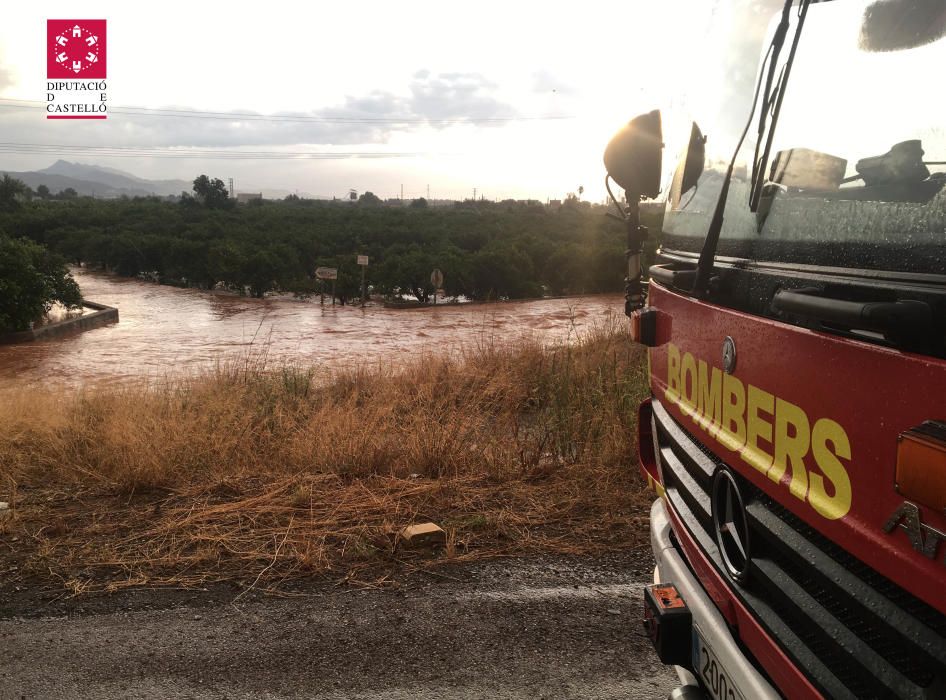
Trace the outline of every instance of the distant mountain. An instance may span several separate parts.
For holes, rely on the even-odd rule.
[[[42,170],[20,172],[0,170],[22,181],[34,190],[40,185],[46,185],[53,194],[70,187],[76,190],[80,195],[110,198],[156,195],[160,196],[178,195],[183,191],[190,191],[193,183],[183,180],[147,180],[119,170],[105,167],[75,163],[63,160],[58,160],[50,166]]]
[[[41,174],[60,175],[90,182],[103,184],[118,190],[141,190],[147,193],[153,192],[159,195],[178,194],[182,191],[190,191],[192,187],[192,181],[179,180],[148,180],[116,169],[100,166],[80,164],[62,160],[58,160],[50,166],[37,172]]]
[[[34,190],[43,183],[54,193],[70,187],[76,190],[79,195],[101,198],[111,198],[156,195],[160,196],[179,195],[183,191],[191,192],[193,181],[172,179],[166,180],[150,180],[138,177],[130,173],[109,167],[76,163],[63,160],[58,160],[50,166],[41,170],[21,172],[7,171],[0,168],[0,173],[8,172],[10,176],[21,180]],[[281,198],[289,194],[289,190],[272,190],[262,189],[263,196],[269,198]]]

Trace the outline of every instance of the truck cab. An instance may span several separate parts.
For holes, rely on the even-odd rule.
[[[664,662],[676,664],[681,681],[676,697],[751,698],[946,698],[946,129],[942,70],[946,63],[946,3],[941,0],[847,0],[832,2],[737,0],[712,5],[704,47],[693,49],[692,90],[653,127],[653,114],[634,122],[610,146],[604,162],[627,196],[617,204],[629,228],[628,308],[637,340],[649,346],[651,398],[640,407],[639,459],[643,473],[658,495],[650,511],[656,586],[647,593],[647,627]],[[665,138],[664,221],[648,284],[637,278],[642,233],[633,215],[660,165],[654,154]]]

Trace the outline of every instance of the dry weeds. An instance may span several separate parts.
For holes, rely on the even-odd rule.
[[[633,459],[636,406],[647,390],[643,355],[621,330],[596,329],[570,345],[550,348],[527,342],[510,347],[490,343],[452,356],[426,356],[395,370],[378,365],[318,378],[314,371],[292,367],[267,368],[260,358],[219,367],[211,372],[156,383],[98,386],[64,392],[6,389],[0,395],[0,500],[11,501],[13,516],[0,524],[0,570],[7,585],[57,585],[73,592],[148,586],[197,586],[224,579],[267,590],[299,577],[318,575],[378,585],[407,568],[485,556],[539,552],[584,552],[641,542],[646,535],[646,501]],[[425,520],[439,522],[448,532],[447,549],[434,557],[402,548],[395,533],[404,525]]]

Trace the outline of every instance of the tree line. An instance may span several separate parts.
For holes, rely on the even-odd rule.
[[[569,200],[557,211],[537,202],[461,202],[452,207],[427,207],[419,200],[401,207],[382,206],[380,200],[366,192],[357,202],[309,200],[292,196],[283,201],[257,201],[245,206],[228,201],[223,183],[202,176],[195,181],[195,193],[176,203],[151,197],[113,200],[72,199],[52,206],[40,201],[17,201],[14,206],[0,206],[0,230],[42,244],[71,262],[99,266],[125,276],[148,276],[162,282],[204,288],[224,287],[259,297],[274,290],[308,296],[320,291],[313,272],[319,266],[339,268],[336,292],[343,301],[359,296],[361,275],[355,255],[368,255],[367,283],[372,293],[427,301],[434,291],[429,279],[433,268],[444,272],[446,295],[478,300],[621,291],[624,272],[624,238],[622,225],[604,216],[604,208]]]
[[[35,198],[46,200],[67,200],[79,197],[78,191],[71,187],[67,187],[54,194],[47,185],[41,184],[34,190],[23,182],[5,173],[0,178],[0,208],[10,208],[11,204],[22,200],[29,201]]]

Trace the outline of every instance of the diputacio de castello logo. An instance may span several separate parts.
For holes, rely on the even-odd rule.
[[[47,21],[47,79],[72,78],[106,79],[107,51],[106,20],[51,20]]]
[[[105,19],[48,19],[46,48],[47,66],[47,97],[46,110],[48,119],[105,119],[107,115],[107,28]]]

